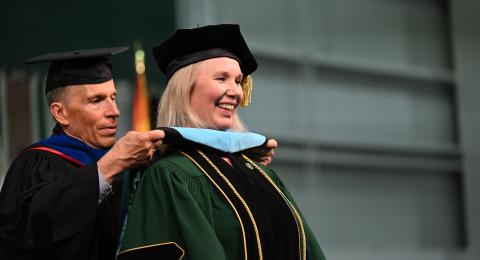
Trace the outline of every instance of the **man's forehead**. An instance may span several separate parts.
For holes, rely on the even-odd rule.
[[[68,86],[71,95],[77,95],[82,94],[87,96],[102,95],[111,95],[112,93],[116,93],[116,88],[113,79],[102,83],[94,84],[88,84],[72,85]]]

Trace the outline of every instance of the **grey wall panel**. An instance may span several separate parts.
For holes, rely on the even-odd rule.
[[[388,1],[380,0],[357,1],[353,0],[341,0],[339,1],[331,1],[327,8],[328,13],[324,12],[326,21],[330,26],[330,31],[326,33],[331,37],[325,38],[320,34],[315,35],[317,42],[330,41],[327,51],[354,58],[372,60],[389,63],[422,65],[430,67],[450,67],[448,36],[446,29],[447,21],[446,18],[446,10],[442,1],[425,0],[417,1],[392,0]]]
[[[457,91],[459,116],[460,136],[465,157],[463,166],[464,172],[465,197],[467,226],[467,238],[469,254],[469,259],[480,259],[480,188],[480,140],[479,136],[480,130],[480,90],[479,86],[480,78],[480,53],[479,49],[480,43],[480,1],[456,0],[451,2],[452,14],[453,37],[455,54],[455,66],[457,73],[458,87]]]
[[[275,169],[287,184],[293,196],[297,198],[304,213],[316,235],[326,248],[396,248],[401,247],[427,250],[453,248],[462,248],[465,243],[462,222],[462,208],[460,175],[444,173],[428,174],[416,172],[365,171],[332,167],[324,167],[315,171],[308,170],[308,166],[288,166],[280,165]]]
[[[293,132],[317,138],[346,141],[358,141],[380,143],[414,144],[418,145],[457,144],[454,106],[452,86],[446,85],[397,79],[350,73],[326,69],[316,71],[313,80],[301,79],[301,68],[292,64],[259,59],[260,69],[254,76],[254,93],[252,106],[241,110],[242,117],[252,129],[260,129],[275,133]]]
[[[299,18],[296,12],[298,8],[298,2],[287,0],[268,0],[256,1],[252,0],[240,1],[229,0],[225,1],[214,0],[212,4],[217,6],[215,15],[217,23],[241,23],[242,30],[247,38],[254,39],[263,42],[267,42],[272,45],[287,46],[291,48],[300,47],[299,43],[302,38],[299,22]]]
[[[355,60],[373,60],[377,62],[440,68],[451,68],[449,37],[447,30],[448,23],[445,0],[433,0],[408,1],[400,0],[366,0],[362,1],[350,0],[306,0],[296,1],[286,0],[276,1],[272,0],[262,1],[245,0],[241,2],[229,0],[225,1],[204,1],[213,7],[209,14],[214,16],[214,22],[223,23],[240,23],[246,36],[257,41],[280,47],[313,50]]]
[[[451,87],[434,84],[348,73],[337,72],[333,70],[319,70],[315,77],[315,81],[318,85],[310,88],[308,97],[304,103],[310,106],[310,118],[314,135],[326,138],[345,140],[358,140],[374,142],[386,142],[412,144],[448,144],[455,143],[455,132],[453,104]]]

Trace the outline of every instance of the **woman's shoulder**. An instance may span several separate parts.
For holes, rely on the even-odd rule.
[[[178,187],[171,191],[173,192],[183,192],[187,190],[192,194],[196,194],[200,191],[210,190],[208,179],[205,176],[196,166],[195,164],[182,154],[168,154],[170,155],[163,156],[157,159],[151,164],[139,173],[139,189],[143,189],[146,187],[168,187]]]
[[[160,172],[163,174],[169,174],[167,173],[176,174],[182,174],[186,175],[190,177],[198,177],[203,175],[195,165],[192,161],[182,154],[180,153],[169,153],[169,154],[162,156],[158,158],[147,168],[145,172],[152,172],[150,171]]]

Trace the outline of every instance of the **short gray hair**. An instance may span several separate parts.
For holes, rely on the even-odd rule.
[[[62,87],[54,89],[50,91],[46,94],[46,98],[47,104],[49,107],[52,103],[61,101],[65,101],[69,87],[70,86],[65,86],[67,87]]]

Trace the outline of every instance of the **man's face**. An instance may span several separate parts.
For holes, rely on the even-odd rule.
[[[98,84],[87,84],[79,86],[74,86],[70,88],[64,103],[65,113],[65,117],[67,124],[64,128],[64,132],[82,141],[89,146],[97,148],[106,148],[112,146],[115,142],[115,137],[117,126],[117,119],[120,114],[116,102],[116,90],[113,80]]]

